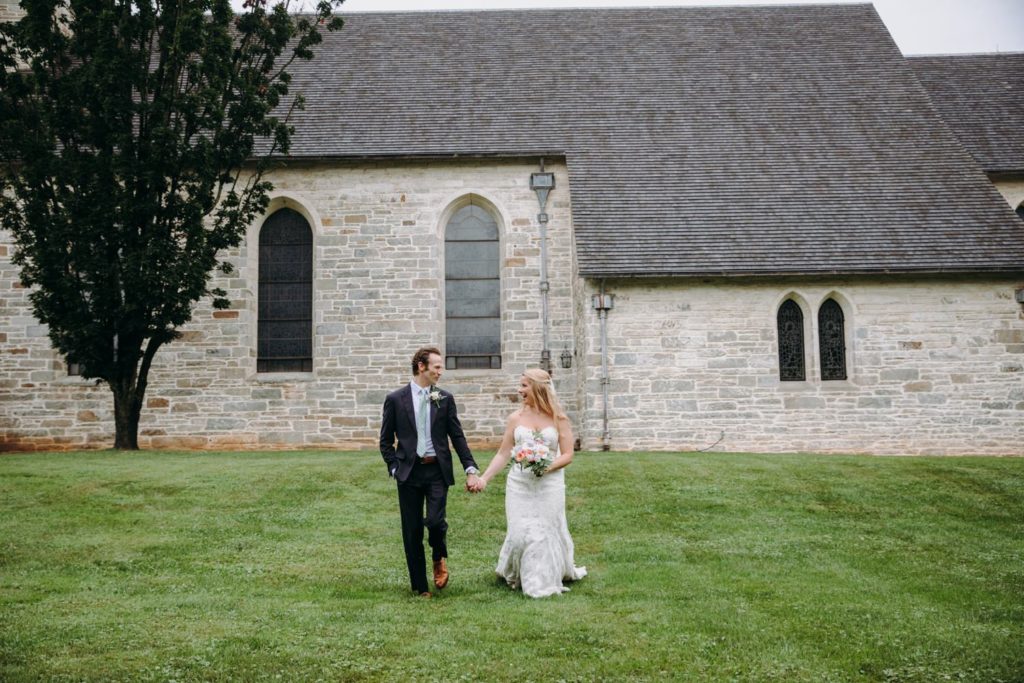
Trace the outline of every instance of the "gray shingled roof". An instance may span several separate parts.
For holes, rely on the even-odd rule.
[[[1024,53],[913,57],[908,61],[928,92],[937,110],[963,144],[985,170],[992,172],[1024,172]]]
[[[314,63],[296,68],[295,83],[309,102],[298,120],[292,155],[325,158],[564,154],[567,161],[580,273],[585,277],[910,272],[1024,271],[1024,228],[953,135],[937,119],[928,98],[871,5],[606,9],[351,14],[343,30],[327,38]]]

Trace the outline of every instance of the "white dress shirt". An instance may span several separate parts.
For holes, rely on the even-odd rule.
[[[412,391],[412,396],[415,418],[415,424],[419,424],[421,410],[427,410],[426,423],[427,431],[426,450],[422,457],[435,456],[436,454],[430,435],[429,399],[430,387],[422,388],[414,381],[409,383]],[[426,401],[423,400],[426,396]]]

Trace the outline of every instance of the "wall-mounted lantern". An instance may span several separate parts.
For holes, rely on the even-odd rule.
[[[532,173],[530,177],[530,189],[536,193],[542,215],[546,212],[546,204],[549,193],[555,188],[555,177],[553,172],[538,172]]]

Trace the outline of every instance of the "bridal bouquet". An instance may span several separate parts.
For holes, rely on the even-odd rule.
[[[513,462],[523,470],[530,470],[538,477],[542,476],[553,460],[550,449],[543,440],[540,432],[534,432],[531,436],[515,446],[512,451]]]

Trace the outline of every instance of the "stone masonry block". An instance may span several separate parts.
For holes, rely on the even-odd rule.
[[[918,379],[920,374],[916,368],[888,368],[882,369],[879,373],[880,380],[884,382],[891,381],[897,381],[904,382]]]
[[[787,410],[818,410],[826,407],[826,403],[824,399],[820,397],[810,396],[788,396],[784,398],[784,408]]]

